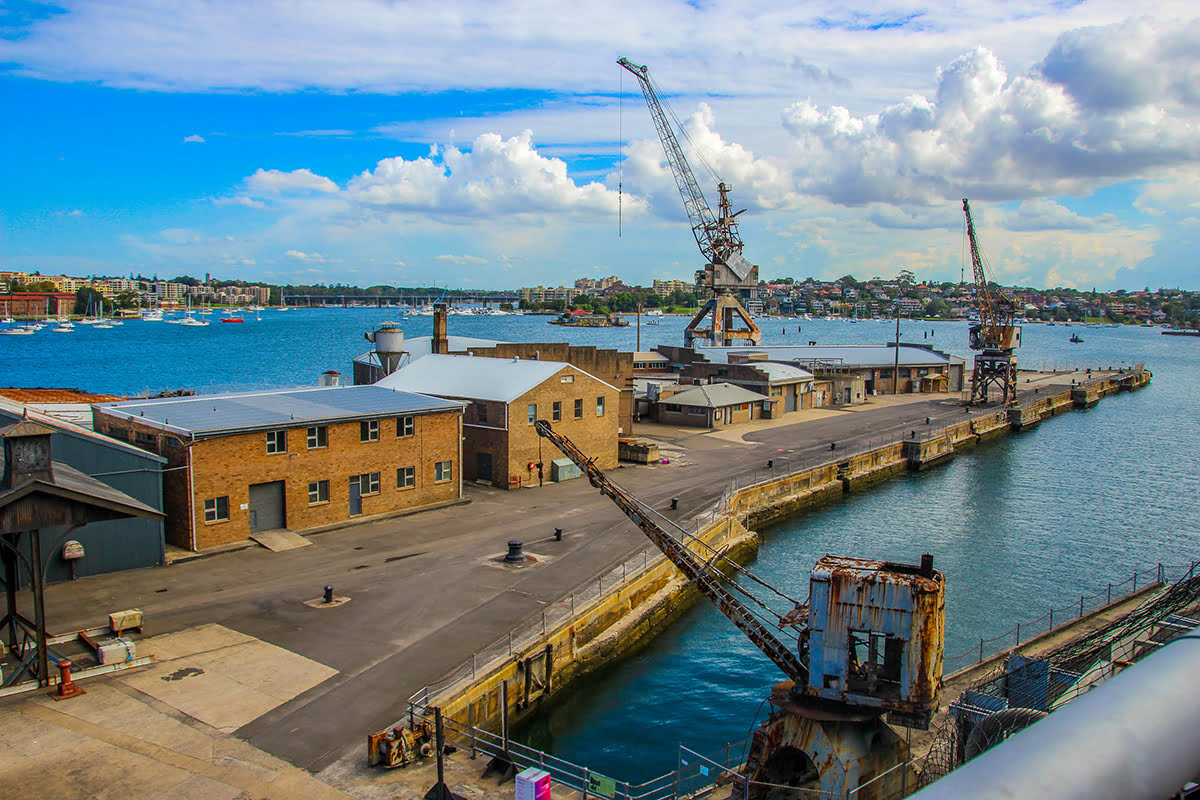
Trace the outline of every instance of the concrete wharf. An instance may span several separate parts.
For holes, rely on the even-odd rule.
[[[43,797],[51,780],[59,797],[96,797],[101,776],[79,766],[132,753],[144,774],[167,773],[149,794],[123,779],[121,796],[388,797],[422,794],[432,783],[425,767],[382,773],[368,771],[363,754],[365,733],[392,725],[405,715],[408,698],[568,596],[648,551],[647,541],[611,504],[580,480],[545,486],[532,494],[469,486],[471,504],[343,528],[309,537],[316,546],[276,553],[260,549],[222,553],[161,568],[109,575],[52,587],[47,594],[48,617],[57,631],[89,627],[110,610],[141,607],[164,662],[151,681],[104,677],[88,684],[89,695],[52,707],[41,697],[0,699],[0,798]],[[665,516],[698,529],[719,504],[734,502],[729,486],[769,487],[802,465],[825,465],[831,457],[861,454],[890,470],[947,457],[946,438],[964,440],[1031,423],[1002,409],[966,414],[956,395],[880,396],[866,406],[808,411],[802,420],[706,432],[642,425],[634,433],[658,441],[671,464],[619,468],[615,480],[658,509],[677,497],[679,507]],[[1067,396],[1063,409],[1094,402],[1100,395],[1148,382],[1148,372],[1021,373],[1021,407]],[[543,558],[535,569],[506,570],[493,562],[512,537]],[[81,735],[90,745],[77,750],[67,771],[51,758],[55,741],[77,743]],[[327,583],[351,601],[330,610],[306,606]],[[230,665],[258,643],[265,646],[251,678],[237,675]],[[835,475],[840,487],[873,477],[865,461]],[[494,792],[479,782],[463,783],[463,795],[510,796],[511,786]],[[251,686],[257,693],[221,692],[220,672],[229,686]],[[198,675],[185,665],[192,657],[209,659]],[[464,775],[477,776],[481,766],[462,757]],[[195,687],[185,698],[163,693],[190,684]],[[876,451],[896,447],[899,461]],[[187,736],[175,742],[168,732],[186,729]],[[555,526],[565,529],[562,541],[553,540]],[[181,643],[199,630],[201,642]]]

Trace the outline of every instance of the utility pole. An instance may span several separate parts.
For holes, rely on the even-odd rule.
[[[642,307],[640,302],[637,307],[637,314],[636,321],[637,325],[636,330],[636,341],[635,352],[641,352],[640,339],[640,322]]]
[[[894,360],[893,385],[893,394],[898,394],[899,380],[899,374],[898,370],[899,360],[900,332],[900,297],[898,293],[896,301],[896,327]]]

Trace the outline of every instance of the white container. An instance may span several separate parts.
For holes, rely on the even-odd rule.
[[[98,661],[102,665],[127,662],[136,658],[136,643],[129,638],[119,637],[112,639],[100,641],[97,645],[97,653]]]

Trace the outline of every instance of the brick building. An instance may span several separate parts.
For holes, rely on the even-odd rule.
[[[13,292],[9,293],[0,293],[0,317],[27,318],[39,318],[70,315],[73,311],[76,297],[73,293],[59,292]]]
[[[577,444],[602,470],[617,466],[619,417],[617,412],[620,390],[569,363],[543,360],[509,359],[433,354],[417,360],[380,380],[375,386],[399,389],[470,402],[463,421],[463,471],[465,479],[487,481],[500,488],[517,488],[538,484],[538,462],[543,464],[543,480],[550,480],[549,462],[560,455],[554,447],[545,445],[537,434],[533,422],[542,418]]]
[[[247,539],[252,532],[282,528],[304,531],[356,518],[383,515],[455,501],[461,497],[460,446],[463,404],[374,386],[311,388],[144,400],[93,405],[96,431],[167,457],[164,479],[167,542],[191,551]]]

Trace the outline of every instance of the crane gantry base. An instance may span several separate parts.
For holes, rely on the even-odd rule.
[[[971,382],[971,397],[970,404],[987,404],[990,387],[994,386],[1000,391],[1000,400],[1004,405],[1017,400],[1017,361],[1014,352],[1002,350],[986,350],[976,354]]]
[[[727,290],[714,294],[696,314],[684,331],[685,347],[692,347],[698,344],[716,347],[745,345],[753,347],[760,345],[762,338],[761,331],[739,300],[732,292]],[[746,327],[736,328],[739,320]],[[701,327],[707,320],[708,328]]]

